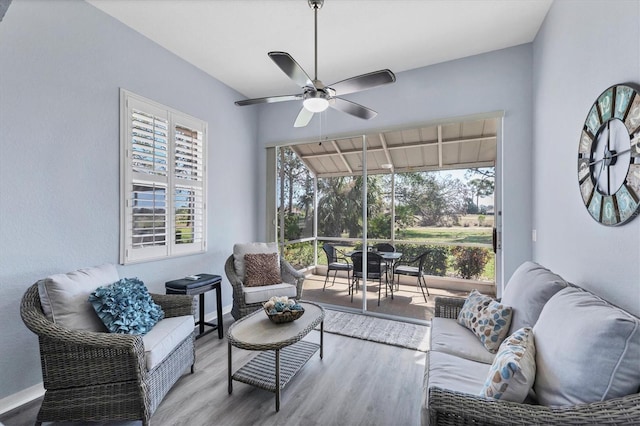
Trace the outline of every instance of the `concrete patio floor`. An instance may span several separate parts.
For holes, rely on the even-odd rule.
[[[436,296],[459,297],[463,298],[467,296],[470,290],[468,286],[472,288],[481,287],[472,283],[465,285],[456,285],[456,281],[449,281],[426,276],[426,280],[429,287],[429,294],[426,303],[415,277],[403,277],[397,291],[394,283],[393,300],[390,293],[385,297],[384,280],[379,307],[378,305],[378,282],[371,280],[367,282],[367,308],[369,312],[406,318],[410,320],[427,321],[433,317]],[[346,275],[342,277],[339,274],[332,286],[333,273],[332,271],[325,290],[323,291],[325,275],[309,273],[304,281],[303,290],[303,299],[355,310],[362,311],[362,280],[360,280],[360,287],[358,292],[354,294],[353,303],[348,292],[348,288]],[[491,293],[485,284],[483,290],[478,290],[484,293]],[[323,273],[320,269],[317,273]]]

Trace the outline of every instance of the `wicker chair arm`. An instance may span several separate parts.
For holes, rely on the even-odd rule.
[[[610,424],[636,424],[640,416],[640,394],[635,394],[602,402],[562,407],[552,407],[496,400],[473,395],[456,392],[432,386],[429,390],[429,425],[447,424],[506,425],[561,425]]]
[[[435,298],[435,309],[434,316],[444,318],[457,319],[459,313],[463,306],[466,299],[462,298],[446,297],[439,296]]]
[[[21,304],[20,312],[24,323],[39,339],[44,384],[47,389],[58,389],[70,387],[133,380],[145,374],[144,346],[141,336],[68,329],[50,321],[42,311],[36,284],[26,291]]]
[[[282,256],[280,259],[281,271],[281,275],[282,281],[286,283],[295,284],[296,288],[296,300],[300,300],[302,298],[303,284],[305,277],[304,273],[298,271],[287,261]]]
[[[161,306],[165,314],[165,318],[175,317],[189,315],[196,316],[197,303],[196,298],[188,295],[179,295],[151,294],[153,301],[157,304]]]

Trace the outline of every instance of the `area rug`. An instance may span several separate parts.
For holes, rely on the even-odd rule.
[[[325,310],[324,331],[345,336],[416,350],[425,352],[428,350],[430,334],[430,327],[426,326],[399,321],[378,318],[366,315],[356,314],[331,310]]]

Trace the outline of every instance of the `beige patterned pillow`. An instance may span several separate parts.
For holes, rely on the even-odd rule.
[[[476,290],[472,290],[465,302],[458,316],[457,322],[469,329],[478,337],[488,351],[495,354],[506,336],[510,326],[512,315],[512,308],[501,304],[490,297],[480,293]]]
[[[258,254],[244,254],[245,266],[245,276],[244,285],[248,287],[253,287],[277,284],[281,283],[282,281],[279,268],[278,255],[277,253],[262,253]]]

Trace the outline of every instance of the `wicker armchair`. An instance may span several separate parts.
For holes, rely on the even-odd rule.
[[[427,420],[429,425],[586,425],[637,425],[640,421],[640,393],[630,395],[601,402],[571,406],[555,407],[510,402],[486,398],[480,396],[456,392],[437,387],[429,387],[428,394],[427,418],[422,420]],[[435,317],[456,318],[464,303],[464,299],[456,298],[436,297]]]
[[[194,334],[192,334],[178,345],[160,364],[149,372],[146,367],[142,336],[67,329],[49,320],[42,311],[37,283],[28,288],[22,299],[20,311],[24,324],[38,336],[45,395],[37,417],[36,425],[46,421],[74,421],[141,420],[144,425],[149,425],[149,420],[161,401],[172,386],[183,374],[189,366],[192,371],[195,360]],[[162,307],[166,317],[194,315],[196,303],[192,296],[152,294],[153,301]]]
[[[243,283],[239,276],[237,275],[234,262],[234,255],[232,254],[225,263],[225,273],[230,282],[233,289],[233,295],[232,316],[237,320],[263,307],[261,303],[246,303],[243,288]],[[282,257],[280,257],[280,274],[283,282],[296,285],[296,300],[300,300],[302,296],[304,278],[304,274],[296,270]]]

